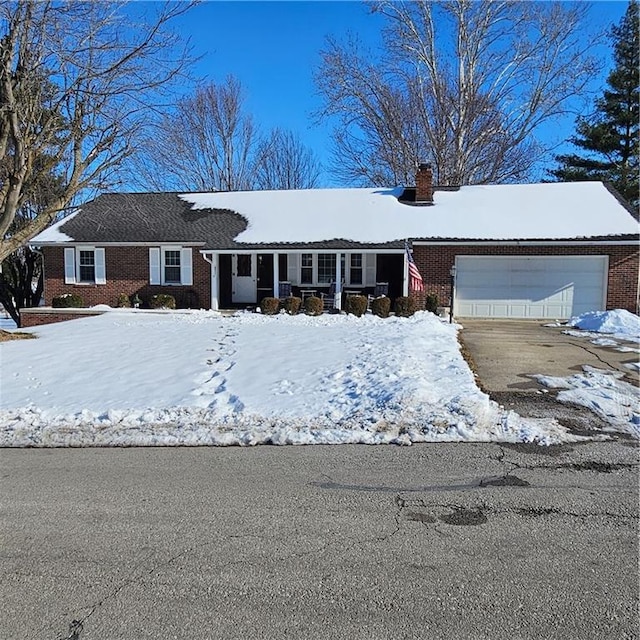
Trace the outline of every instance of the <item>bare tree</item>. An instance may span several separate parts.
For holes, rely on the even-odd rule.
[[[519,181],[528,176],[545,148],[536,136],[541,125],[567,112],[570,100],[580,95],[598,66],[591,55],[592,40],[585,33],[586,3],[511,2],[498,0],[384,1],[371,5],[386,18],[382,56],[377,61],[352,38],[344,44],[329,41],[316,76],[317,85],[326,102],[320,116],[337,116],[339,124],[335,132],[335,173],[347,182],[384,184],[409,182],[419,161],[432,163],[436,182],[442,185]]]
[[[125,4],[98,2],[60,2],[45,0],[23,0],[12,2],[4,0],[0,5],[0,150],[3,161],[0,179],[0,261],[30,240],[65,210],[79,192],[105,186],[122,160],[131,153],[135,137],[146,122],[148,112],[158,104],[171,81],[184,70],[189,61],[187,47],[169,30],[170,22],[190,8],[190,4],[174,3],[146,7],[154,13],[134,20],[135,11],[124,12]],[[16,214],[32,197],[29,186],[38,170],[62,176],[63,190],[25,224],[11,230]]]
[[[312,151],[303,145],[299,138],[291,132],[276,128],[271,132],[270,136],[262,141],[257,147],[254,165],[254,189],[310,189],[318,186],[322,167]]]
[[[246,109],[244,91],[240,82],[230,75],[222,84],[210,83],[197,89],[194,95],[182,99],[174,109],[161,115],[156,121],[152,134],[148,136],[141,150],[132,160],[138,187],[155,190],[195,191],[230,191],[260,189],[284,189],[307,188],[316,185],[320,171],[319,166],[311,150],[307,149],[293,133],[275,128],[265,139]]]
[[[251,154],[257,140],[257,132],[251,116],[246,113],[244,93],[239,81],[230,75],[224,83],[218,84],[212,82],[197,89],[194,95],[182,99],[171,112],[166,112],[157,119],[150,136],[146,139],[140,156],[135,159],[140,185],[157,190],[211,191],[216,190],[230,191],[250,188]]]

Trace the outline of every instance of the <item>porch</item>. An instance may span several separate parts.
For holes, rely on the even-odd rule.
[[[259,304],[264,297],[281,297],[280,282],[287,282],[291,284],[292,295],[299,297],[329,295],[331,284],[336,283],[335,308],[341,310],[347,295],[359,293],[363,295],[373,294],[377,282],[388,282],[389,297],[393,299],[408,294],[408,267],[404,251],[400,249],[377,249],[373,251],[354,250],[306,250],[297,252],[287,251],[202,251],[203,256],[211,266],[211,308],[215,310],[222,308],[239,308]]]

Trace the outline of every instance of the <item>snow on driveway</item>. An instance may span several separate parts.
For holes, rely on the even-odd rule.
[[[538,375],[532,376],[547,388],[562,389],[556,397],[559,401],[582,405],[588,408],[608,423],[610,431],[620,431],[640,439],[640,391],[637,386],[623,380],[624,373],[584,366],[584,373],[565,377],[558,377]],[[628,310],[618,310],[590,312],[571,318],[566,324],[579,330],[566,330],[562,332],[573,336],[585,338],[597,346],[610,347],[622,352],[631,353],[640,353],[638,348],[640,340],[640,318]],[[637,356],[636,361],[625,365],[630,371],[639,371]]]
[[[423,311],[408,319],[337,315],[268,317],[244,312],[231,317],[205,311],[177,313],[114,310],[101,316],[33,328],[39,339],[0,343],[0,446],[99,446],[387,443],[446,441],[489,441],[554,443],[579,440],[555,421],[526,419],[500,407],[479,389],[458,348],[456,328]]]

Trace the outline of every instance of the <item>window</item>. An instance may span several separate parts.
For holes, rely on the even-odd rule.
[[[166,250],[164,253],[164,282],[167,284],[180,284],[181,280],[181,269],[180,250]]]
[[[350,254],[350,284],[355,285],[360,285],[363,283],[362,274],[362,254]]]
[[[66,284],[106,284],[105,249],[86,246],[82,247],[68,247],[64,249],[64,280]]]
[[[242,277],[250,277],[252,274],[252,256],[249,254],[237,254],[237,276]]]
[[[328,284],[336,281],[336,253],[331,254],[318,254],[318,284]]]
[[[163,247],[149,247],[149,283],[153,285],[193,285],[192,255],[192,249],[188,247],[170,246]]]
[[[301,284],[309,284],[313,283],[313,254],[302,254],[301,259]]]
[[[78,262],[79,282],[86,283],[91,283],[95,282],[95,254],[94,250],[79,250]]]

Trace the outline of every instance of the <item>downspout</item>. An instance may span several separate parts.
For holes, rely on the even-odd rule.
[[[213,252],[207,253],[203,251],[201,254],[205,260],[207,262],[211,265],[210,274],[211,285],[210,286],[210,291],[211,301],[210,306],[211,310],[219,311],[218,292],[213,290],[217,288],[217,265],[214,264],[213,259]]]

